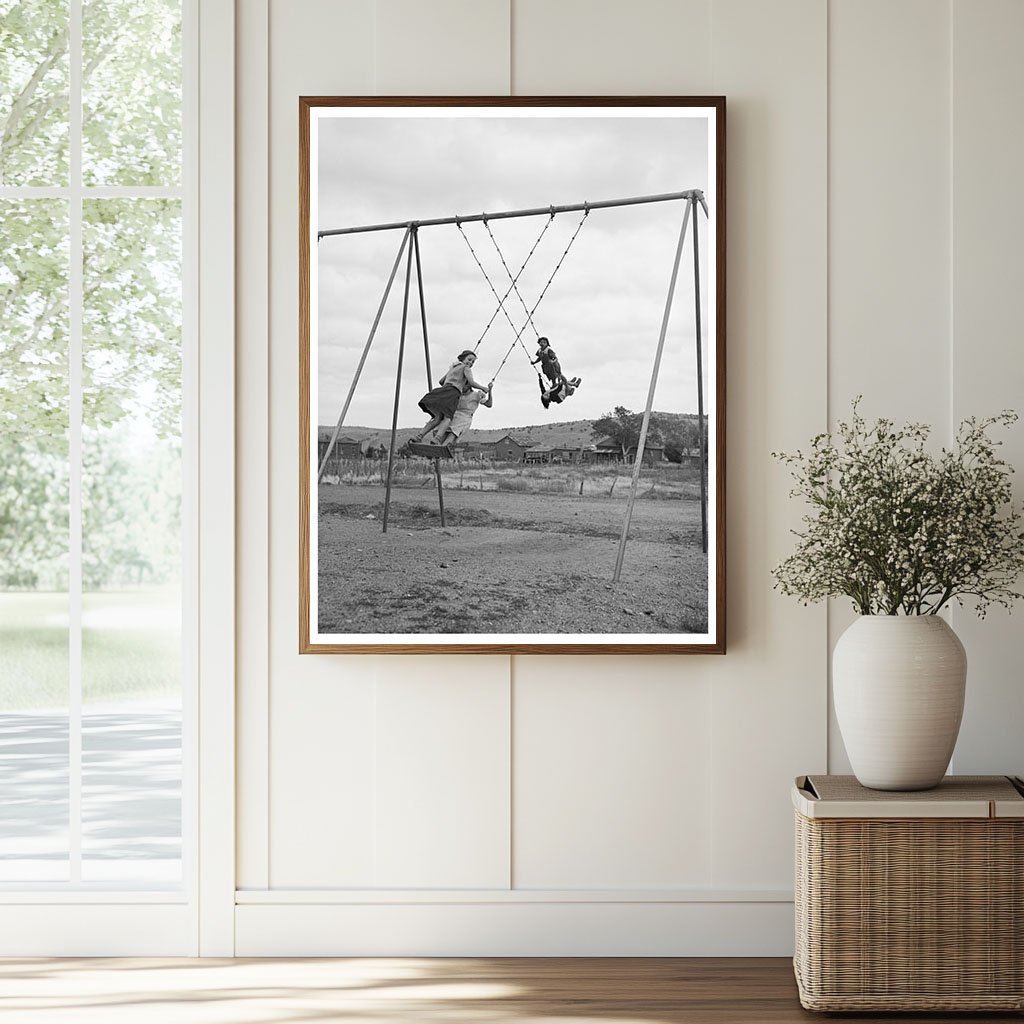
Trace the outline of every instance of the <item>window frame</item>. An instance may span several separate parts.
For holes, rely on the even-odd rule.
[[[182,0],[182,171],[180,185],[170,187],[85,185],[82,179],[82,0],[69,0],[69,179],[64,186],[0,186],[0,199],[66,199],[69,222],[70,561],[69,697],[71,881],[0,883],[0,913],[16,913],[16,925],[0,936],[0,955],[233,955],[234,868],[234,422],[234,13],[232,0]],[[174,889],[142,888],[137,883],[81,882],[82,570],[82,488],[83,220],[85,200],[106,198],[172,198],[182,202],[182,879]]]

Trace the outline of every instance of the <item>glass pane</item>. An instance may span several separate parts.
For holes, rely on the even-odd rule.
[[[181,347],[181,215],[178,201],[121,199],[87,201],[84,205],[83,500],[83,881],[178,882],[181,869]]]
[[[182,0],[85,0],[83,7],[83,173],[85,184],[177,186],[181,179],[182,111]]]
[[[0,186],[66,185],[68,177],[68,129],[69,107],[68,0],[0,0]]]
[[[54,200],[0,201],[0,881],[66,879],[68,875],[68,500],[68,260],[66,203]]]

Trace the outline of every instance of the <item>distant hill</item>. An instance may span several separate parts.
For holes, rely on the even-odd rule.
[[[521,427],[505,427],[483,430],[470,429],[461,440],[481,442],[496,441],[509,432],[534,444],[555,447],[584,447],[594,443],[600,439],[593,429],[594,420],[575,420],[562,422],[540,424]],[[359,441],[369,441],[375,445],[389,445],[391,429],[344,425],[339,436]],[[680,421],[694,418],[692,414],[666,413],[654,413],[664,421]],[[396,445],[401,445],[417,432],[416,427],[397,430]],[[319,426],[320,434],[329,438],[333,430],[332,426]]]

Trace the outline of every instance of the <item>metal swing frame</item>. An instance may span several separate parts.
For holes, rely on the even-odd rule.
[[[400,397],[413,262],[414,258],[428,390],[433,386],[419,244],[420,228],[507,219],[546,216],[553,219],[556,214],[597,210],[665,202],[685,202],[685,207],[671,274],[632,473],[630,490],[614,568],[613,582],[620,579],[641,471],[659,373],[687,231],[692,217],[693,259],[695,294],[696,362],[702,550],[708,552],[707,458],[705,431],[699,247],[696,219],[698,206],[708,217],[708,209],[702,189],[610,200],[401,222],[392,222],[318,231],[318,242],[330,237],[401,229],[402,239],[340,415],[318,469],[318,485],[323,476],[338,439],[394,283],[402,258],[406,254],[405,278],[393,414],[386,479],[385,502],[382,529],[386,533],[388,527]],[[445,526],[444,497],[438,457],[433,459],[441,526]],[[505,293],[494,315],[504,311]],[[532,311],[528,311],[528,325],[532,320]]]

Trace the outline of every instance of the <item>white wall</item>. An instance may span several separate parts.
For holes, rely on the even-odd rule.
[[[236,936],[238,953],[785,954],[791,949],[791,780],[846,763],[828,712],[828,649],[849,618],[845,609],[806,608],[772,594],[769,568],[787,552],[799,512],[769,451],[794,447],[839,418],[860,391],[867,413],[928,418],[945,435],[959,416],[1020,403],[1024,371],[1017,297],[1024,292],[1024,205],[1013,173],[1024,152],[1015,124],[1024,78],[1013,44],[1024,29],[1024,7],[1013,0],[773,0],[245,0],[238,4],[239,470],[238,902]],[[728,99],[728,655],[715,657],[350,657],[297,655],[297,99],[300,94],[725,94]],[[1021,631],[999,614],[978,626],[961,615],[955,621],[972,657],[969,706],[955,769],[994,773],[1024,770],[1024,757],[1011,714],[1024,721]],[[1018,430],[1007,451],[1024,466],[1024,430]]]

